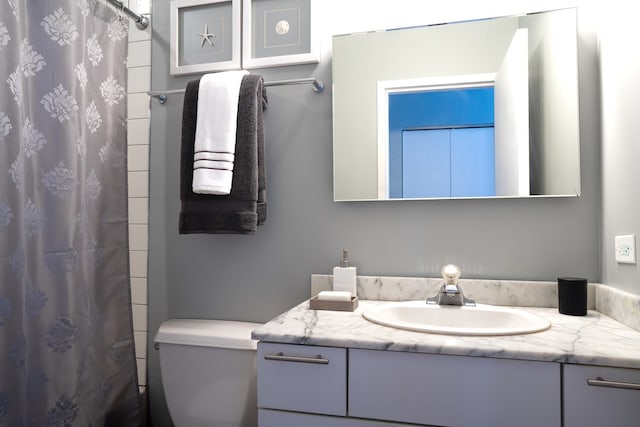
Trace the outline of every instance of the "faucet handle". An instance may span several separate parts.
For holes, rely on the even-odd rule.
[[[458,280],[462,273],[461,269],[457,266],[452,264],[444,265],[441,270],[441,274],[444,280],[446,285],[456,285]]]

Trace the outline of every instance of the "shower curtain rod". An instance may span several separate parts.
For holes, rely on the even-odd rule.
[[[319,93],[324,90],[324,86],[323,82],[312,77],[310,78],[306,78],[285,80],[266,82],[264,84],[265,87],[274,86],[290,85],[307,84],[312,84],[313,90]],[[185,89],[174,89],[176,90],[152,91],[146,92],[149,96],[158,98],[160,104],[164,104],[167,99],[167,95],[176,94],[183,94],[185,91]]]
[[[135,21],[136,25],[138,29],[143,30],[148,26],[149,22],[149,18],[141,14],[137,14],[125,6],[123,2],[116,0],[105,0],[111,4],[124,13],[130,18]]]

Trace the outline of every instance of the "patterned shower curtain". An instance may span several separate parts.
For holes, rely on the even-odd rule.
[[[126,79],[127,19],[97,0],[0,0],[0,426],[134,426],[140,416],[131,315],[128,254],[126,156]]]

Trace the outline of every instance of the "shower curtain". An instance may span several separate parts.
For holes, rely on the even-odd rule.
[[[108,6],[95,0],[0,0],[0,426],[134,426],[140,415],[131,315],[128,254],[126,156],[126,78],[127,20]]]

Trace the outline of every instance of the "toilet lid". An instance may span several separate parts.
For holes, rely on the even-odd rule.
[[[247,322],[219,320],[193,319],[172,319],[164,322],[158,330],[154,339],[156,343],[202,346],[223,348],[253,350],[257,349],[257,340],[251,339],[251,334],[253,330],[259,328],[262,324]]]

